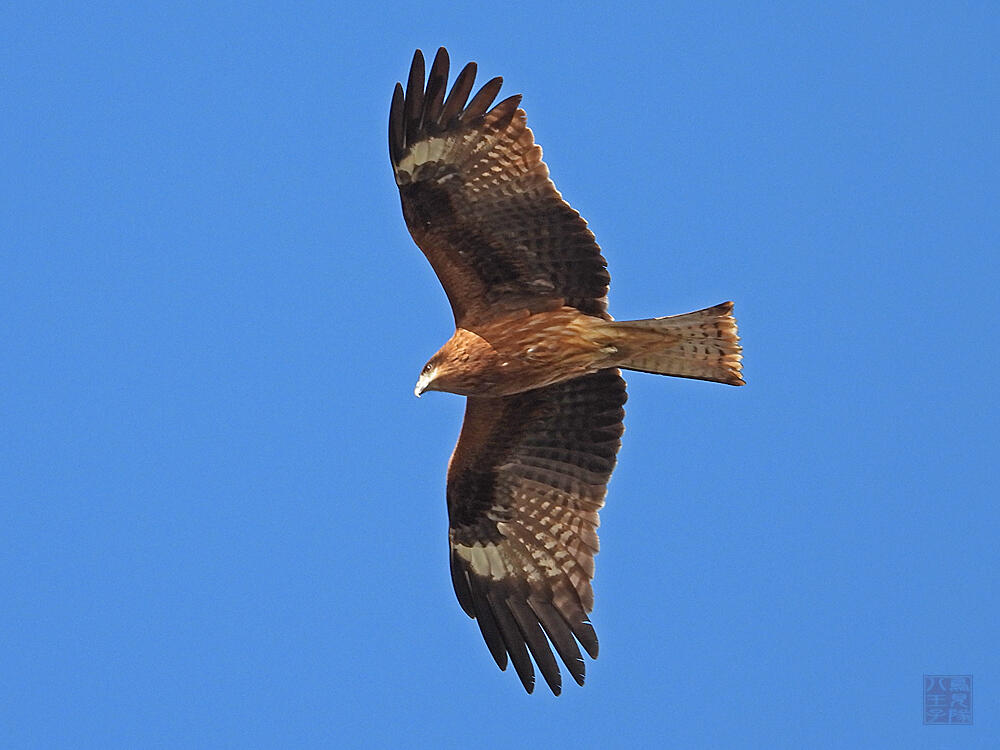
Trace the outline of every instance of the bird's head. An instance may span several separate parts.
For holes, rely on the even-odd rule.
[[[478,395],[491,386],[490,379],[483,375],[495,357],[492,347],[478,335],[460,328],[439,351],[427,362],[422,370],[414,391],[415,395],[419,397],[423,392],[436,390],[464,395]]]
[[[426,390],[438,390],[434,383],[440,369],[440,351],[426,363],[421,372],[414,390],[414,394],[419,398]]]

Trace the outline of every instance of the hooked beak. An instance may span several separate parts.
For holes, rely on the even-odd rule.
[[[432,380],[435,373],[433,372],[422,374],[418,380],[414,390],[414,395],[419,398],[423,392],[427,390]]]

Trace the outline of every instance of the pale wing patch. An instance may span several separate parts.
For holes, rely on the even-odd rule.
[[[501,580],[506,577],[512,572],[499,547],[493,543],[477,544],[470,546],[455,543],[454,548],[457,554],[470,565],[472,571],[478,575],[490,578],[494,580]]]
[[[450,151],[455,138],[451,137],[437,137],[419,141],[412,146],[396,167],[397,181],[399,181],[398,173],[405,173],[412,176],[418,167],[429,162],[439,162]]]
[[[461,170],[468,153],[474,146],[478,148],[480,142],[484,140],[482,133],[472,132],[450,134],[446,136],[430,137],[413,144],[395,166],[395,174],[397,185],[401,186],[417,180],[439,181],[456,177],[456,170]],[[427,165],[439,165],[438,169]],[[453,169],[445,170],[446,165]],[[426,165],[427,169],[421,170]]]

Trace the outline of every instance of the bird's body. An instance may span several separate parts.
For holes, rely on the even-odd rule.
[[[472,62],[461,71],[446,98],[449,58],[442,47],[435,58],[425,88],[423,55],[416,51],[405,91],[397,84],[389,117],[389,151],[408,229],[440,278],[455,315],[456,332],[425,366],[414,391],[439,390],[467,396],[465,422],[448,468],[447,491],[452,582],[462,608],[476,620],[495,661],[504,670],[510,658],[526,690],[534,689],[534,673],[529,652],[553,692],[560,693],[561,678],[552,647],[580,685],[585,671],[578,644],[596,659],[598,641],[589,620],[599,517],[620,442],[626,395],[619,368],[741,385],[741,354],[731,302],[678,316],[616,322],[607,311],[608,274],[604,257],[586,224],[555,190],[516,95],[492,106],[502,79],[491,79],[467,104],[476,73]]]
[[[543,387],[613,366],[613,357],[617,352],[611,331],[600,318],[584,315],[574,308],[562,307],[552,311],[509,315],[477,326],[472,330],[460,327],[430,362],[432,369],[427,379],[428,389],[440,390],[467,396],[506,396]]]
[[[503,316],[468,329],[460,326],[446,344],[428,363],[430,370],[422,375],[416,391],[439,390],[467,396],[506,396],[550,385],[605,369],[619,367],[641,370],[645,356],[662,356],[672,361],[678,376],[690,376],[681,371],[685,365],[707,369],[702,379],[733,380],[739,376],[731,361],[704,366],[705,359],[717,353],[709,348],[719,337],[715,320],[725,320],[730,307],[728,303],[712,310],[710,323],[697,325],[693,334],[683,329],[692,327],[687,316],[617,323],[563,306],[553,310],[537,312],[526,310]],[[647,367],[656,371],[651,361]],[[694,350],[686,353],[685,345]]]

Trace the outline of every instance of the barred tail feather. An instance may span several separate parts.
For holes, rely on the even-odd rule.
[[[736,321],[732,314],[733,302],[726,302],[719,305],[686,314],[642,320],[616,322],[611,324],[618,335],[621,353],[625,356],[617,365],[625,369],[739,385],[745,384],[741,374],[742,349],[739,343]]]

